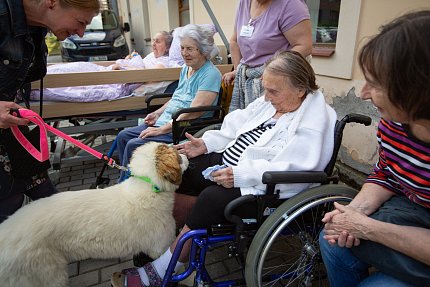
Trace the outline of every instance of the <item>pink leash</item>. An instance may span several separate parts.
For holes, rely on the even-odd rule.
[[[47,138],[47,130],[54,134],[70,142],[74,145],[84,150],[99,159],[106,161],[109,166],[114,167],[121,169],[122,167],[116,164],[114,160],[106,155],[99,152],[64,133],[44,122],[42,118],[38,114],[31,110],[27,109],[14,109],[10,111],[12,115],[24,118],[29,120],[35,124],[40,127],[40,150],[36,149],[28,140],[22,133],[17,126],[11,127],[12,132],[20,144],[35,158],[39,161],[42,162],[49,159],[49,152]]]

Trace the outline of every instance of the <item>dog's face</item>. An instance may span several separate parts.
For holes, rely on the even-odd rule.
[[[139,176],[149,176],[160,188],[167,187],[164,183],[167,182],[178,187],[182,180],[182,174],[188,167],[188,161],[187,157],[178,153],[177,150],[172,147],[165,144],[153,142],[149,142],[137,148],[133,154],[129,166],[132,174]]]

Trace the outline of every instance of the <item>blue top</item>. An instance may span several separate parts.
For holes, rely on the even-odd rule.
[[[156,127],[162,126],[172,119],[172,114],[181,109],[190,107],[198,91],[209,91],[218,93],[221,85],[221,74],[217,67],[214,66],[211,61],[207,60],[205,64],[190,77],[187,76],[189,67],[185,65],[182,69],[180,74],[178,86],[165,109],[158,119],[155,124]],[[217,100],[216,98],[212,104],[212,105],[216,104]]]
[[[44,40],[47,30],[41,27],[34,27],[27,24],[24,8],[21,0],[0,0],[0,96],[0,101],[13,101],[17,91],[26,83],[40,79],[46,74],[46,66],[47,48]]]

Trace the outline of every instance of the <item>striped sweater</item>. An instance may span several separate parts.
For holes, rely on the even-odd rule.
[[[377,138],[379,143],[379,159],[367,181],[382,186],[395,193],[407,196],[410,200],[427,208],[430,208],[430,144],[421,141],[415,138],[409,131],[407,126],[381,119],[378,128]]]

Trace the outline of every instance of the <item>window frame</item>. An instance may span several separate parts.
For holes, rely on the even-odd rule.
[[[335,46],[328,44],[313,44],[313,48],[312,55],[314,56],[312,60],[312,65],[317,75],[329,76],[346,79],[352,79],[353,67],[355,56],[356,45],[362,0],[342,0],[340,7],[339,22],[338,26],[337,39]]]

